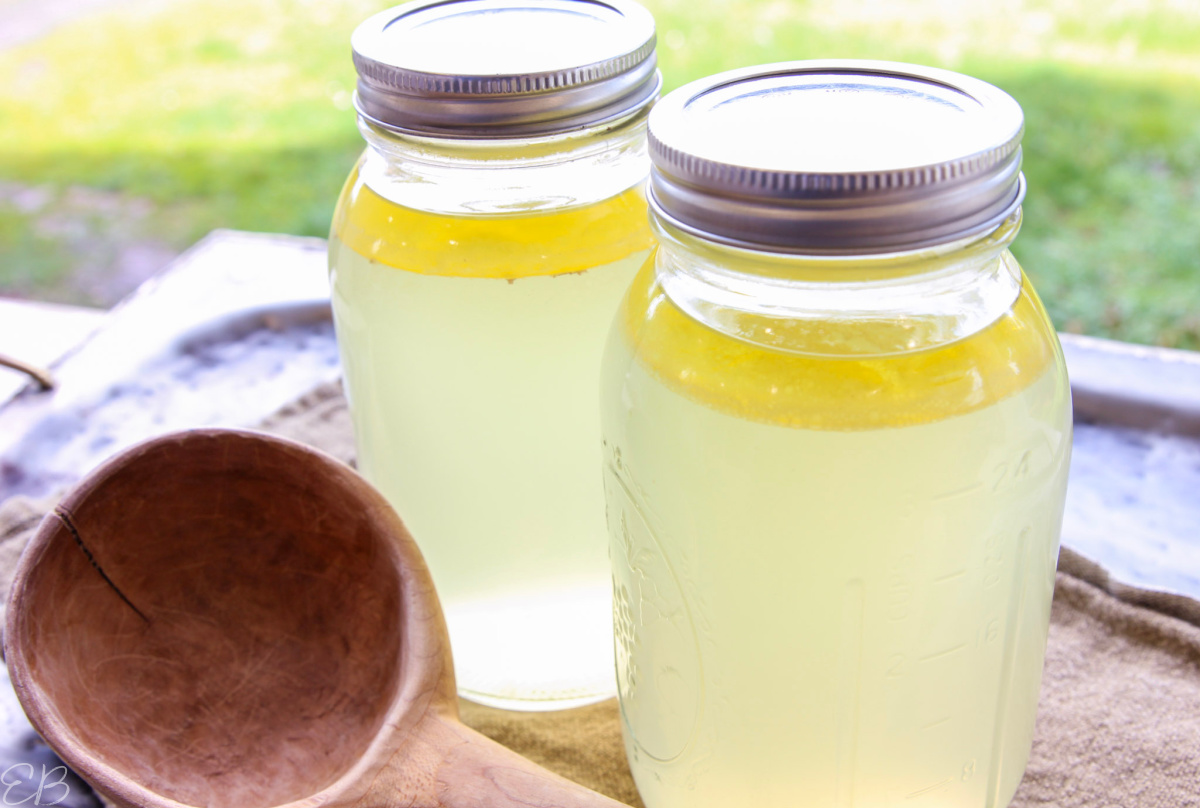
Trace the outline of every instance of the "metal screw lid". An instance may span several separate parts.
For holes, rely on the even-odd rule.
[[[1023,114],[1015,99],[990,84],[951,71],[896,63],[850,60],[781,63],[727,72],[691,83],[669,94],[656,105],[648,121],[651,160],[650,203],[657,214],[684,231],[719,242],[758,249],[811,254],[863,254],[895,252],[950,242],[992,230],[1019,208],[1026,187],[1020,169]]]
[[[563,133],[623,117],[651,103],[657,96],[662,82],[656,64],[654,19],[648,11],[631,0],[417,0],[377,14],[363,22],[352,35],[353,58],[359,77],[354,104],[362,117],[387,129],[419,135],[464,138],[512,138]]]

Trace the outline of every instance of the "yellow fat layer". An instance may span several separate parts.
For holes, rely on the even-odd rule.
[[[923,424],[978,410],[1018,392],[1040,377],[1054,361],[1057,344],[1043,306],[1024,277],[1021,294],[1011,310],[985,329],[969,337],[938,348],[871,358],[802,355],[769,349],[735,339],[699,323],[678,309],[655,280],[655,257],[651,253],[622,304],[621,325],[637,360],[672,390],[692,400],[748,420],[800,428],[827,430],[860,430]],[[837,326],[854,330],[847,341],[874,344],[886,343],[891,324],[860,323]]]
[[[429,275],[508,279],[576,273],[617,261],[653,245],[643,189],[638,186],[597,204],[551,212],[524,212],[507,215],[454,216],[414,210],[388,201],[366,186],[355,169],[344,186],[333,224],[333,233],[347,246],[370,260],[399,269]]]

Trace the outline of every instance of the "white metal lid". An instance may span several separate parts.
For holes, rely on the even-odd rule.
[[[1024,117],[1015,99],[988,83],[950,71],[896,63],[848,60],[781,63],[733,71],[696,81],[665,96],[652,111],[649,124],[651,206],[671,224],[705,238],[751,248],[818,254],[892,253],[952,241],[990,230],[1018,210],[1024,194],[1020,145]]]
[[[571,131],[628,115],[654,101],[662,84],[656,64],[654,19],[647,10],[631,0],[417,0],[370,17],[352,35],[353,60],[359,75],[355,103],[361,116],[388,129],[422,135],[480,138],[537,136]]]

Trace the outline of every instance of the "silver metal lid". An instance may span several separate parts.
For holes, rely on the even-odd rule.
[[[631,0],[418,0],[375,15],[363,22],[352,35],[353,58],[359,77],[354,103],[361,116],[382,127],[411,134],[465,138],[523,137],[562,133],[623,117],[651,103],[657,96],[662,82],[656,64],[654,19],[648,11]]]
[[[1026,187],[1020,169],[1023,114],[1015,99],[990,84],[951,71],[896,63],[849,60],[781,63],[728,72],[687,84],[659,101],[648,120],[651,161],[650,202],[655,212],[680,229],[708,239],[751,248],[814,254],[862,254],[901,251],[953,241],[992,230],[1019,208]]]

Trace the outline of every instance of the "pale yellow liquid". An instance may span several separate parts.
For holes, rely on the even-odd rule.
[[[940,350],[876,360],[826,359],[777,353],[730,339],[689,319],[661,292],[649,266],[636,281],[607,347],[603,382],[606,485],[614,571],[618,676],[627,748],[636,783],[648,808],[955,806],[961,808],[1008,805],[1029,753],[1047,629],[1070,443],[1069,395],[1053,336],[1036,299],[1026,290],[1012,312],[980,334]]]
[[[613,695],[611,593],[601,489],[597,371],[609,322],[650,243],[643,196],[635,190],[593,206],[548,214],[458,217],[417,212],[385,201],[352,176],[340,205],[330,246],[334,310],[347,390],[354,419],[360,471],[389,499],[415,537],[429,565],[448,621],[460,693],[480,702],[512,708],[548,710]]]

